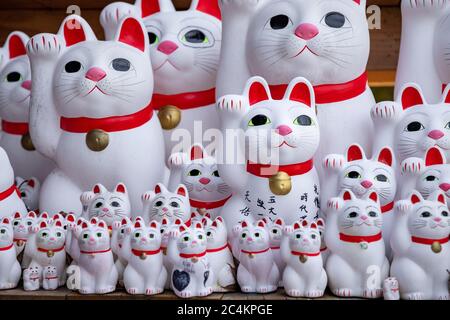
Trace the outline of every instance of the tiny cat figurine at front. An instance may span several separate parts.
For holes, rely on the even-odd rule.
[[[33,211],[38,212],[39,210],[40,183],[37,178],[32,177],[26,180],[18,176],[15,178],[15,183],[21,195],[21,198],[27,208],[28,211]]]
[[[210,295],[213,291],[216,276],[213,271],[207,255],[207,237],[204,229],[202,223],[197,223],[190,227],[182,225],[177,228],[172,228],[167,250],[167,254],[173,265],[173,269],[171,273],[171,286],[177,296],[183,298],[202,297]]]
[[[270,246],[270,238],[268,233],[268,229],[265,222],[262,219],[254,224],[245,220],[233,228],[233,234],[235,238],[232,249],[235,257],[240,262],[237,273],[237,280],[241,289],[245,293],[267,293],[276,291],[278,287],[280,279],[280,273],[274,259]]]
[[[183,153],[178,153],[172,154],[169,158],[169,168],[171,172],[169,184],[169,188],[174,189],[181,183],[188,187],[191,209],[196,216],[200,216],[208,214],[210,218],[214,219],[218,217],[223,206],[231,196],[231,188],[223,181],[218,170],[217,162],[215,158],[207,154],[206,150],[200,145],[193,145],[189,154]]]
[[[26,47],[30,59],[33,79],[30,119],[30,132],[37,150],[56,162],[57,167],[47,178],[41,187],[40,209],[52,214],[56,212],[72,212],[79,216],[82,210],[80,194],[97,183],[101,183],[110,190],[120,181],[126,185],[130,196],[132,211],[141,210],[140,196],[146,189],[162,180],[164,176],[165,160],[162,129],[150,103],[152,95],[153,77],[149,55],[148,36],[141,22],[133,18],[127,18],[121,21],[115,39],[111,41],[98,41],[87,22],[79,16],[73,15],[65,19],[58,34],[40,34],[33,37]]]
[[[374,137],[374,153],[376,153],[384,147],[389,145],[394,151],[399,164],[407,158],[412,157],[424,158],[425,153],[430,147],[437,146],[442,149],[448,159],[450,159],[450,86],[446,88],[440,101],[436,104],[429,104],[426,100],[420,87],[415,84],[410,83],[405,85],[399,93],[395,102],[386,101],[376,104],[373,108],[371,113],[377,133]]]
[[[18,261],[13,239],[14,239],[14,234],[13,227],[11,223],[11,219],[4,217],[0,223],[0,290],[16,288],[21,276],[21,269],[20,265]]]
[[[92,191],[87,191],[82,194],[80,199],[83,205],[83,217],[88,220],[95,217],[106,222],[108,227],[112,227],[114,221],[120,221],[124,218],[130,218],[131,212],[130,200],[126,186],[122,183],[118,183],[111,193],[102,184],[98,184],[93,187]]]
[[[54,266],[46,266],[43,271],[43,283],[42,285],[44,290],[56,290],[59,286],[59,279],[57,271],[57,268]]]
[[[323,185],[321,191],[322,207],[325,208],[329,199],[336,196],[344,189],[350,189],[356,196],[361,197],[366,196],[375,191],[379,196],[380,203],[383,216],[383,237],[386,247],[386,256],[391,258],[391,253],[389,241],[394,217],[393,213],[394,201],[397,190],[397,186],[394,160],[395,160],[392,150],[385,146],[378,154],[371,159],[367,159],[364,150],[358,145],[353,145],[349,147],[345,156],[336,154],[328,155],[322,162],[327,179],[327,183]]]
[[[327,210],[327,226],[325,232],[326,242],[331,252],[326,264],[329,286],[334,295],[345,297],[378,298],[382,296],[382,283],[389,275],[389,262],[385,255],[385,247],[382,235],[382,228],[383,218],[378,195],[374,192],[361,199],[356,197],[352,191],[344,190],[339,197],[330,199]]]
[[[217,104],[224,132],[230,130],[240,134],[237,146],[228,138],[222,151],[224,159],[231,159],[232,163],[224,161],[218,167],[224,181],[233,188],[233,195],[224,206],[222,210],[229,231],[244,218],[255,219],[266,217],[273,221],[280,217],[288,224],[300,219],[312,219],[317,217],[319,208],[319,179],[313,164],[313,157],[319,144],[320,132],[315,111],[314,91],[309,82],[302,78],[296,78],[289,85],[282,100],[272,100],[267,82],[258,76],[249,80],[242,95],[230,95],[220,98]],[[248,148],[243,143],[248,140]]]
[[[450,264],[450,246],[449,242],[450,226],[450,217],[445,194],[439,191],[434,192],[425,200],[418,191],[413,191],[409,197],[396,203],[396,221],[391,242],[394,253],[394,258],[391,269],[391,275],[398,279],[401,298],[408,300],[450,300],[448,284]]]
[[[119,2],[111,4],[104,9],[100,19],[107,38],[111,38],[117,27],[118,20],[124,16],[133,15],[142,18],[148,32],[150,44],[150,58],[152,62],[155,79],[155,92],[152,103],[155,109],[159,111],[159,118],[165,131],[165,141],[167,157],[174,152],[188,151],[192,143],[204,143],[206,139],[203,135],[210,128],[216,129],[220,126],[215,109],[215,92],[216,78],[219,62],[221,43],[221,20],[218,0],[193,0],[189,9],[177,11],[171,0],[137,0],[134,5]]]
[[[388,277],[390,278],[385,279],[383,285],[383,296],[384,300],[400,300],[399,284],[397,279],[392,277]]]
[[[35,176],[42,182],[53,169],[54,165],[51,161],[36,151],[29,133],[29,108],[32,84],[31,79],[30,63],[26,51],[26,45],[29,41],[29,37],[23,33],[16,31],[9,35],[3,48],[4,52],[4,67],[0,69],[0,116],[2,120],[2,134],[0,140],[0,146],[4,148],[7,152],[16,175],[24,177],[30,177]]]
[[[332,1],[290,0],[273,1],[269,0],[228,0],[221,2],[221,9],[223,25],[223,40],[217,84],[218,97],[229,94],[239,94],[248,78],[257,75],[264,77],[270,85],[273,97],[278,99],[282,97],[289,82],[296,77],[304,77],[310,81],[314,87],[321,133],[321,142],[316,158],[321,161],[325,155],[332,153],[343,153],[350,144],[357,143],[367,150],[371,150],[373,127],[370,118],[370,108],[376,103],[367,82],[366,68],[370,49],[370,41],[366,13],[366,0],[336,0]],[[286,221],[290,224],[295,221]]]
[[[27,291],[36,291],[40,289],[40,285],[42,273],[42,268],[36,265],[34,267],[25,269],[23,272],[23,282],[24,290]]]
[[[283,281],[286,293],[292,297],[300,297],[317,298],[323,296],[327,283],[327,276],[323,266],[323,262],[321,252],[321,238],[317,224],[315,222],[309,223],[305,220],[296,222],[293,226],[286,226],[284,231],[285,235],[282,240],[281,253],[284,260],[287,265],[283,275]]]

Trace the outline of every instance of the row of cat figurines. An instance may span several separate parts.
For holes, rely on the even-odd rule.
[[[245,220],[233,227],[232,234],[228,235],[224,219],[220,216],[213,220],[205,217],[195,217],[188,226],[179,219],[172,223],[166,218],[161,224],[155,220],[147,223],[139,216],[133,221],[127,218],[114,222],[110,230],[104,221],[96,218],[88,220],[69,215],[65,218],[59,215],[50,218],[45,212],[39,216],[32,212],[25,217],[18,214],[13,219],[4,218],[0,226],[0,237],[1,289],[16,287],[22,273],[17,257],[22,252],[24,290],[54,290],[66,283],[69,288],[85,294],[115,292],[117,283],[123,285],[128,293],[154,295],[171,288],[178,297],[206,296],[214,292],[225,292],[235,289],[236,282],[244,293],[269,293],[283,286],[288,296],[315,298],[322,297],[327,286],[336,296],[351,297],[398,299],[449,299],[449,277],[450,249],[449,245],[450,221],[445,194],[437,191],[425,199],[415,190],[405,200],[396,201],[393,237],[389,240],[384,239],[383,226],[384,215],[376,192],[362,198],[345,189],[338,197],[330,199],[327,206],[327,226],[321,218],[315,222],[301,220],[289,225],[279,218],[273,223],[264,219],[253,223]],[[393,246],[393,258],[389,260],[386,256],[386,240]],[[31,235],[25,239],[21,233],[28,229]],[[72,259],[66,261],[66,251]],[[236,269],[235,261],[240,262]]]

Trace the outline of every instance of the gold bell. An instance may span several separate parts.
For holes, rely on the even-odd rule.
[[[48,258],[52,258],[54,256],[54,252],[52,250],[48,250],[50,251],[47,251],[47,256]]]
[[[100,129],[95,129],[90,131],[89,131],[86,136],[86,143],[88,147],[91,151],[98,152],[105,150],[108,147],[109,143],[109,137],[108,133]]]
[[[196,257],[195,257],[190,260],[194,263],[196,263],[200,260]]]
[[[247,255],[250,257],[248,258],[253,259],[254,258],[254,254],[251,253]]]
[[[165,255],[166,257],[167,253],[167,248],[165,248],[161,251],[163,251],[163,255]]]
[[[300,262],[304,264],[305,263],[308,261],[308,257],[304,255],[300,255],[299,258]]]
[[[432,243],[431,248],[433,252],[437,254],[441,252],[442,250],[442,246],[440,242],[436,241]]]
[[[32,141],[31,137],[29,133],[27,133],[23,135],[21,139],[21,144],[24,149],[28,151],[35,151],[35,148]]]
[[[162,107],[158,113],[158,117],[160,121],[161,125],[164,130],[172,130],[174,129],[180,124],[181,120],[181,110],[176,107],[171,105],[167,105],[169,106]]]
[[[112,236],[112,229],[108,229],[109,235],[111,238]]]
[[[23,246],[24,242],[23,240],[19,240],[18,239],[17,244],[19,247]]]
[[[269,183],[270,189],[272,193],[279,196],[283,196],[289,194],[292,189],[292,184],[291,177],[286,173],[281,171],[276,174],[271,177],[270,176]]]
[[[140,256],[141,261],[142,260],[145,260],[147,258],[147,254],[146,253],[142,253]]]

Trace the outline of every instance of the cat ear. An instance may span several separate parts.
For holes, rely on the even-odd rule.
[[[4,217],[2,221],[3,224],[9,224],[10,223],[10,219],[6,217]]]
[[[69,47],[81,42],[88,41],[97,40],[97,39],[92,29],[85,19],[78,15],[69,15],[63,22],[57,34],[60,35],[65,39],[66,47]]]
[[[97,184],[93,187],[92,192],[96,194],[101,194],[106,192],[108,190],[101,184]]]
[[[280,218],[278,218],[275,222],[275,224],[280,226],[284,226],[284,220]]]
[[[354,144],[349,147],[347,151],[347,161],[350,162],[360,160],[362,160],[366,158],[365,154],[362,148],[362,147],[357,144]]]
[[[122,227],[123,225],[127,225],[128,224],[128,220],[124,218],[123,218],[121,222]]]
[[[196,222],[195,228],[198,229],[203,229],[203,224],[199,222],[197,224]]]
[[[424,200],[422,196],[419,192],[415,191],[414,190],[410,197],[411,203],[414,204],[421,202]]]
[[[425,157],[425,162],[426,166],[441,165],[446,164],[446,161],[445,156],[442,152],[440,148],[436,147],[433,147],[429,149],[428,150]]]
[[[354,194],[349,190],[345,190],[342,195],[342,199],[345,201],[349,201],[353,199],[354,198]]]
[[[47,212],[43,212],[40,216],[41,219],[48,219],[49,217],[49,216]]]
[[[414,84],[406,84],[404,88],[402,89],[400,94],[402,107],[403,107],[403,111],[411,107],[425,104],[425,100],[421,89],[418,85]]]
[[[447,85],[444,90],[442,97],[442,103],[449,104],[450,104],[450,85]]]
[[[121,183],[117,184],[117,185],[115,189],[116,192],[120,193],[127,194],[127,190],[125,185],[124,183]]]
[[[257,226],[263,228],[267,227],[266,226],[266,224],[263,220],[259,220],[261,221],[258,221]]]
[[[183,221],[182,220],[178,218],[179,219],[176,219],[174,224],[177,225],[182,225]]]
[[[88,224],[86,222],[82,222],[81,227],[83,229],[87,229],[88,228]]]
[[[160,227],[159,223],[157,221],[153,221],[150,223],[150,227],[154,229],[159,229]]]
[[[73,214],[69,214],[66,219],[66,221],[71,222],[71,223],[75,222],[75,216]]]
[[[55,224],[57,227],[62,227],[62,224],[60,220],[58,219]]]
[[[86,221],[82,218],[78,218],[77,220],[77,224],[78,226],[82,224],[82,223]]]
[[[188,193],[187,188],[183,185],[179,185],[177,189],[177,194],[183,196],[183,197],[187,197]]]
[[[368,199],[370,199],[375,202],[378,203],[378,194],[375,192],[373,192],[369,194]]]
[[[34,211],[30,211],[29,213],[28,211],[27,217],[36,218],[37,216],[35,212]]]
[[[207,225],[207,221],[208,222],[206,218],[204,218],[202,219],[202,223],[205,227]],[[214,225],[214,221],[213,224],[211,225]]]
[[[92,219],[91,217],[90,223],[94,225],[97,225],[98,223],[98,219],[94,217]]]
[[[317,225],[314,221],[312,224],[311,222],[310,228],[315,229],[317,229]]]
[[[308,225],[308,221],[307,220],[303,220],[302,223],[302,227],[306,228]]]
[[[21,214],[18,212],[15,213],[13,218],[16,219],[20,219],[21,218]]]
[[[389,148],[383,148],[380,152],[378,158],[378,162],[383,163],[391,167],[392,167],[393,161],[393,153],[391,149]]]
[[[12,32],[8,37],[5,44],[5,50],[7,53],[10,60],[21,56],[25,56],[27,54],[26,51],[26,45],[30,39],[25,33],[16,31],[17,32]]]
[[[172,12],[176,11],[176,10],[171,0],[138,0],[135,2],[135,6],[139,7],[141,10],[142,18],[145,18],[156,13],[161,12]]]
[[[202,146],[197,144],[191,147],[190,156],[191,161],[193,161],[199,159],[204,159],[204,150]]]
[[[98,227],[105,229],[107,229],[107,225],[106,224],[103,220],[98,223]]]
[[[186,227],[183,225],[182,224],[179,228],[180,232],[185,232],[186,231]]]
[[[167,190],[163,184],[159,183],[158,183],[155,188],[155,194],[158,194],[167,192]]]
[[[444,193],[440,192],[437,197],[437,201],[447,206],[447,204],[446,197]]]
[[[214,220],[221,221],[219,222],[224,223],[224,221],[222,217],[220,216],[219,216]]]
[[[34,189],[39,183],[39,181],[35,178],[34,177],[32,178],[27,181],[27,185],[32,188]]]
[[[316,222],[319,227],[324,227],[325,225],[325,223],[323,219],[321,218],[319,218]]]
[[[294,230],[300,229],[300,225],[297,221],[294,225]]]
[[[47,222],[45,221],[41,221],[40,225],[39,226],[41,229],[44,228],[48,227],[47,226]]]
[[[220,20],[221,20],[221,15],[220,6],[219,8],[218,0],[192,0],[190,10],[196,10],[210,15]]]
[[[304,78],[298,77],[291,81],[285,93],[284,100],[296,101],[311,107],[315,106],[315,97],[314,90],[310,82]]]
[[[136,19],[132,17],[126,17],[121,23],[118,29],[118,33],[116,36],[116,41],[120,42],[133,47],[143,52],[146,52],[148,47],[148,36],[142,23]]]
[[[141,222],[139,221],[135,221],[134,228],[141,228]]]
[[[248,97],[249,102],[251,106],[263,101],[271,100],[270,90],[266,80],[260,77],[252,77],[247,83],[244,92],[244,96]]]
[[[248,227],[248,225],[247,220],[246,222],[245,220],[241,222],[241,227],[244,228]]]

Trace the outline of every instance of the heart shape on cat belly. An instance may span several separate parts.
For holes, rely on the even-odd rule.
[[[188,287],[188,286],[190,282],[190,276],[187,272],[183,271],[175,270],[173,273],[172,280],[174,288],[178,291],[181,292]]]

